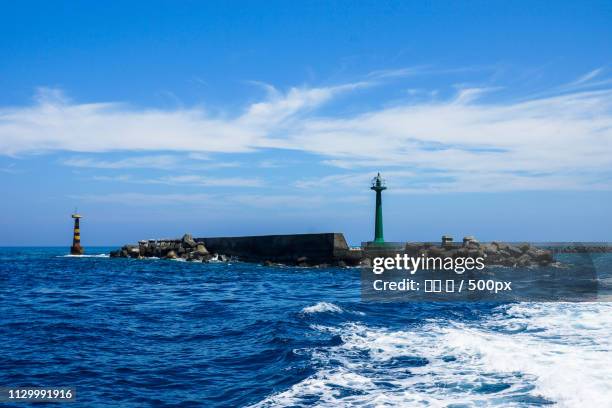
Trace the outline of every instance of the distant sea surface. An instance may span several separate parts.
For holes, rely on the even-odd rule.
[[[612,403],[612,305],[608,303],[363,303],[360,299],[360,269],[316,269],[268,267],[243,263],[194,263],[160,260],[108,259],[109,248],[87,248],[89,257],[68,257],[66,248],[4,248],[0,250],[0,386],[69,386],[77,388],[77,402],[70,407],[133,407],[416,406],[512,406],[609,407]],[[593,259],[599,270],[612,271],[612,254],[600,254]],[[564,261],[571,263],[574,254],[561,254]],[[5,406],[30,406],[23,403]]]

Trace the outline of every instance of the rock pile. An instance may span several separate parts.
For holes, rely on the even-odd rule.
[[[137,258],[137,259],[154,257],[158,258],[175,259],[181,258],[188,261],[205,262],[216,260],[227,261],[229,258],[222,254],[210,254],[204,244],[196,242],[193,238],[191,234],[186,234],[180,239],[145,240],[139,241],[139,245],[124,245],[122,248],[110,253],[110,257],[131,258]]]
[[[579,243],[567,245],[550,247],[553,251],[561,253],[608,253],[612,252],[612,245],[606,243],[592,244],[580,244]]]
[[[419,256],[422,254],[429,257],[454,258],[464,257],[483,258],[486,265],[498,265],[514,267],[539,266],[546,266],[552,264],[554,260],[552,251],[539,248],[527,243],[515,245],[494,241],[490,243],[480,243],[472,237],[466,237],[461,245],[455,244],[451,242],[444,242],[440,245],[425,243],[410,243],[406,244],[406,253],[410,256]]]

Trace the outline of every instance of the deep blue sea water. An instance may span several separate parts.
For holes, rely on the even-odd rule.
[[[553,404],[557,406],[612,406],[612,308],[609,303],[521,303],[505,304],[361,303],[359,269],[315,269],[270,267],[241,263],[191,263],[161,260],[110,259],[104,256],[66,257],[67,248],[0,248],[0,386],[76,386],[77,402],[69,406],[99,407],[376,406],[535,406]],[[612,271],[612,256],[608,254],[596,258],[598,268]],[[88,248],[88,254],[108,254],[110,248]]]

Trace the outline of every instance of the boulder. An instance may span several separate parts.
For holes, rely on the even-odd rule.
[[[529,255],[520,255],[516,261],[516,264],[519,266],[527,266],[531,265],[531,258],[529,258]]]
[[[372,267],[372,260],[369,258],[363,258],[360,262],[360,266],[368,268]]]
[[[484,251],[480,249],[469,249],[468,252],[468,256],[474,258],[483,258],[485,255]]]
[[[492,241],[490,245],[493,249],[499,251],[506,250],[511,246],[507,244],[502,242]]]
[[[535,257],[535,260],[541,265],[546,265],[554,261],[553,260],[552,252],[545,250],[537,250]]]
[[[442,256],[444,257],[448,257],[455,258],[461,256],[460,254],[459,256],[459,249],[449,249],[445,251],[443,251]],[[467,255],[467,250],[466,253]]]
[[[523,243],[518,246],[518,247],[523,253],[528,252],[531,247],[532,246],[528,243]]]
[[[431,257],[439,257],[444,255],[444,251],[442,248],[436,247],[430,247],[427,251],[427,255]]]
[[[478,243],[474,236],[465,236],[463,239],[463,246],[467,246],[471,243]]]
[[[405,249],[406,253],[410,256],[418,256],[423,250],[424,246],[420,244],[416,243],[407,243],[405,247]]]
[[[190,234],[185,234],[182,238],[181,242],[183,247],[188,248],[194,248],[198,245],[197,244],[193,239],[192,235]]]
[[[468,248],[464,247],[462,247],[456,250],[456,257],[467,257],[469,253],[469,252]]]
[[[195,251],[197,254],[202,255],[206,255],[209,253],[204,244],[197,244]]]
[[[140,249],[138,246],[130,245],[125,247],[129,257],[134,258],[138,258],[140,255]]]
[[[185,258],[186,260],[192,262],[201,262],[204,260],[203,257],[194,252],[192,252],[187,254],[186,253]]]
[[[177,258],[177,254],[172,250],[171,250],[166,254],[166,258],[169,259],[175,259]]]
[[[526,255],[527,255],[531,258],[535,258],[538,254],[540,250],[534,247],[531,247],[527,250]]]
[[[467,245],[466,247],[469,249],[480,249],[481,245],[479,242],[475,241],[470,241]]]
[[[488,255],[496,254],[498,252],[498,248],[497,245],[489,244],[483,244],[485,245],[481,245],[481,249]]]
[[[520,257],[523,253],[523,251],[517,247],[512,246],[508,246],[508,247],[506,250],[508,253],[514,257]]]

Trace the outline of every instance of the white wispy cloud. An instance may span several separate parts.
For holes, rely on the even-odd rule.
[[[94,194],[74,195],[69,196],[70,200],[75,200],[87,202],[93,202],[111,204],[118,204],[128,206],[135,206],[139,207],[144,206],[190,204],[196,203],[201,205],[212,202],[212,196],[207,194],[156,194],[146,193],[131,192],[127,193]]]
[[[5,166],[1,167],[0,168],[0,172],[4,173],[13,174],[18,174],[19,172],[19,170],[17,170],[15,163],[11,163]]]
[[[179,162],[179,158],[175,156],[163,155],[158,156],[148,156],[127,158],[119,160],[101,160],[88,157],[74,157],[62,160],[62,164],[73,167],[108,169],[142,168],[168,169],[176,167]]]
[[[321,207],[330,203],[364,203],[368,201],[368,197],[351,195],[334,197],[319,195],[284,194],[278,195],[248,194],[201,194],[197,193],[187,194],[165,193],[161,194],[149,193],[128,192],[127,193],[93,194],[69,195],[69,199],[85,202],[91,202],[129,206],[153,206],[157,205],[172,206],[191,206],[227,209],[230,205],[240,209],[245,207],[258,208],[277,208],[281,206],[295,208],[306,208]]]
[[[189,185],[207,187],[260,187],[264,185],[263,179],[255,178],[233,177],[219,177],[196,175],[176,175],[172,176],[167,176],[154,179],[149,179],[144,182],[154,184],[181,185]]]
[[[320,106],[327,102],[339,94],[344,93],[368,86],[371,83],[365,82],[360,82],[328,87],[310,88],[291,88],[287,93],[283,94],[277,92],[271,93],[268,100],[252,104],[248,109],[246,113],[239,118],[238,122],[244,126],[251,127],[257,127],[263,130],[268,130],[283,123],[286,120],[298,114],[302,114]]]
[[[208,161],[212,160],[212,158],[209,154],[203,153],[193,152],[195,153],[190,153],[189,152],[188,157],[193,160]]]
[[[283,141],[287,146],[303,146],[311,152],[330,157],[325,163],[346,168],[400,166],[409,169],[432,169],[468,181],[466,175],[480,173],[485,176],[478,179],[471,177],[472,183],[482,183],[483,179],[500,181],[517,172],[534,175],[522,177],[523,182],[515,187],[538,186],[564,188],[552,179],[563,175],[565,188],[606,187],[593,182],[603,173],[612,172],[612,90],[603,90],[570,94],[514,103],[481,104],[476,101],[454,101],[399,106],[370,112],[351,118],[316,118],[302,123],[303,128],[296,131]],[[462,187],[470,190],[478,186],[463,183]],[[506,188],[502,183],[492,189]]]
[[[559,86],[556,90],[562,92],[576,92],[582,90],[587,90],[606,89],[612,86],[612,78],[602,76],[606,70],[602,67],[589,71],[578,78],[568,83]]]
[[[338,94],[366,86],[366,82],[320,88],[292,88],[283,94],[274,94],[264,101],[251,104],[243,114],[232,116],[213,116],[201,107],[187,108],[177,108],[172,110],[150,109],[138,109],[122,103],[96,103],[80,104],[72,102],[58,89],[39,89],[33,106],[0,108],[0,154],[13,155],[25,153],[55,151],[90,152],[133,151],[246,152],[271,145],[267,138],[268,134],[290,117],[320,106]]]
[[[93,179],[99,181],[120,182],[136,184],[155,184],[175,186],[223,187],[261,187],[265,185],[264,181],[259,178],[231,177],[220,177],[206,176],[195,174],[180,174],[168,176],[164,176],[153,178],[141,178],[126,174],[121,175],[104,176],[94,176]]]
[[[481,97],[497,91],[490,87],[464,87],[447,99],[411,98],[352,114],[322,114],[318,109],[338,96],[373,85],[368,81],[325,87],[298,87],[282,92],[266,84],[267,98],[248,106],[239,114],[212,115],[201,107],[171,109],[138,109],[119,103],[78,104],[70,100],[57,90],[42,90],[32,106],[0,108],[0,154],[11,155],[50,151],[90,152],[163,152],[182,151],[206,157],[215,152],[243,152],[247,153],[268,148],[283,148],[320,155],[322,164],[354,171],[353,179],[373,167],[420,173],[411,179],[420,191],[451,191],[545,189],[607,189],[612,169],[612,92],[600,70],[595,70],[574,81],[580,85],[599,80],[600,89],[579,88],[545,96],[492,102]],[[66,160],[65,164],[84,167],[115,168],[171,166],[173,158],[163,155],[110,161],[79,157]],[[216,182],[208,177],[180,177],[173,182],[209,185]],[[409,70],[382,72],[373,75],[375,81],[409,75]],[[423,172],[442,172],[447,178],[432,181],[429,185],[419,182],[429,177]],[[307,188],[310,180],[297,181],[297,186]],[[350,97],[342,100],[350,105]]]
[[[372,177],[370,172],[365,172],[361,171],[361,172],[338,174],[315,178],[309,178],[297,180],[294,184],[296,188],[305,189],[334,189],[339,186],[362,189],[366,181]]]
[[[82,168],[108,169],[110,170],[119,169],[142,168],[168,170],[186,169],[199,170],[206,170],[224,168],[233,168],[240,167],[242,163],[235,161],[231,161],[213,160],[210,156],[198,153],[191,153],[185,156],[178,155],[137,156],[114,160],[101,159],[97,156],[90,156],[86,157],[82,156],[63,159],[59,162],[66,166]]]
[[[585,74],[572,83],[575,84],[581,84],[589,81],[600,75],[603,71],[603,68],[597,68]]]

